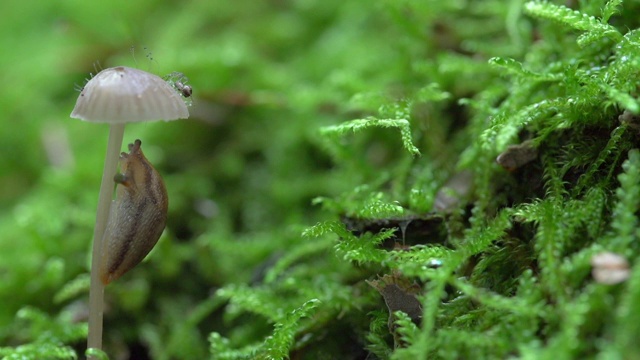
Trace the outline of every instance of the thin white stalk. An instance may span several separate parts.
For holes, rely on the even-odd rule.
[[[93,241],[91,269],[90,297],[89,302],[89,330],[87,347],[101,349],[102,345],[104,286],[99,277],[99,271],[101,258],[102,240],[106,227],[114,192],[114,183],[113,178],[117,170],[117,165],[122,144],[124,131],[124,123],[120,124],[111,124],[110,129],[106,156],[100,190]],[[95,359],[93,356],[88,359]]]

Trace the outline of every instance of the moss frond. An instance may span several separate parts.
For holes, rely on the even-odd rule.
[[[352,120],[338,125],[329,126],[321,128],[320,132],[329,142],[329,149],[335,149],[339,138],[350,132],[354,132],[355,133],[366,129],[375,127],[386,128],[397,128],[400,132],[402,143],[405,149],[414,156],[420,155],[420,152],[417,147],[413,144],[410,125],[409,121],[406,119],[384,119],[369,118],[365,119]],[[336,150],[333,152],[337,154]]]
[[[385,311],[375,311],[369,314],[371,318],[369,331],[366,336],[367,343],[367,349],[381,359],[389,359],[393,352],[387,341],[389,336],[388,320],[389,314]]]
[[[558,74],[538,73],[525,68],[523,64],[517,60],[510,58],[506,58],[494,57],[489,60],[489,64],[499,69],[503,69],[510,74],[517,76],[523,81],[557,81],[562,77]]]
[[[624,251],[630,247],[638,238],[638,223],[637,212],[640,208],[640,153],[637,149],[633,149],[628,152],[628,158],[622,165],[624,172],[619,175],[620,186],[616,191],[617,202],[613,210],[611,224],[614,235],[608,238],[609,241],[603,244],[612,251]]]
[[[10,347],[0,347],[0,356],[3,356],[3,359],[55,359],[74,360],[79,358],[76,353],[71,347],[62,345],[64,343],[51,343],[45,342],[43,343],[37,342],[19,346],[14,348]]]
[[[52,318],[42,311],[32,307],[26,307],[17,312],[17,318],[19,322],[19,327],[15,329],[24,338],[31,341],[27,344],[13,347],[9,346],[5,347],[0,347],[0,356],[6,359],[77,359],[78,357],[74,349],[66,344],[77,342],[86,338],[88,329],[86,324],[82,323],[74,323],[72,318],[73,314],[71,312],[63,314],[60,318]]]
[[[609,2],[608,0],[602,10],[602,22],[603,22],[607,23],[610,19],[611,17],[615,15],[620,14],[623,2],[623,0],[610,0]]]
[[[597,157],[589,166],[584,174],[579,178],[575,190],[574,188],[575,193],[580,193],[587,185],[592,186],[595,184],[594,177],[598,172],[602,172],[608,175],[599,181],[604,181],[603,186],[610,180],[611,175],[614,170],[622,151],[624,148],[622,143],[627,130],[625,126],[619,126],[614,129],[605,147],[600,152]],[[602,169],[603,164],[607,164],[608,169]]]
[[[606,23],[606,21],[601,21],[594,17],[566,7],[557,5],[544,1],[533,1],[525,4],[525,10],[532,15],[542,18],[557,21],[577,30],[590,32],[595,34],[599,37],[608,37],[615,41],[620,41],[622,36],[616,28]],[[613,14],[612,8],[607,8],[605,16]],[[584,39],[578,43],[583,46],[589,44]],[[613,8],[616,8],[614,3]]]
[[[278,359],[287,357],[293,344],[295,336],[299,327],[298,322],[303,318],[312,316],[313,312],[320,304],[319,299],[311,299],[285,316],[283,320],[275,324],[273,335],[269,336],[263,344],[264,352],[261,354],[259,349],[255,359]]]
[[[632,358],[640,356],[640,351],[637,345],[637,340],[640,335],[640,315],[637,310],[637,305],[640,300],[640,265],[637,259],[632,265],[633,271],[626,285],[626,293],[621,297],[620,304],[617,310],[613,313],[614,319],[607,319],[613,321],[608,330],[609,334],[614,337],[614,341],[606,345],[603,353],[613,357],[627,357]]]
[[[56,294],[54,298],[54,302],[59,303],[63,303],[81,294],[85,294],[88,292],[90,284],[89,285],[90,279],[88,274],[83,274],[70,281],[61,288]]]

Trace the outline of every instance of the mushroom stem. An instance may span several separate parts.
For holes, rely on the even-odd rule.
[[[100,190],[99,197],[94,234],[92,253],[89,310],[89,330],[87,347],[90,348],[102,349],[103,310],[104,285],[100,279],[99,274],[103,236],[106,228],[114,191],[114,182],[113,177],[117,170],[117,165],[123,139],[124,129],[124,123],[110,124],[110,129],[106,156]]]

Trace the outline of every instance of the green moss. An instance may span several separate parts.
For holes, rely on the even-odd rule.
[[[0,356],[7,358],[78,358],[84,353],[89,251],[107,128],[68,119],[76,95],[71,89],[95,70],[91,64],[136,66],[163,75],[176,71],[185,73],[194,92],[191,121],[129,125],[125,141],[143,138],[146,154],[165,178],[170,198],[168,229],[147,260],[107,289],[104,344],[110,357],[248,359],[597,358],[638,358],[640,276],[639,261],[640,160],[638,130],[640,63],[638,3],[620,0],[564,1],[351,1],[219,2],[200,1],[87,4],[79,1],[38,6],[25,2],[6,5],[0,31],[1,65],[0,169]],[[630,262],[630,278],[618,285],[598,284],[591,276],[591,257],[605,250],[620,254]],[[507,156],[520,143],[536,156],[506,170],[495,162],[498,155]],[[381,278],[423,315],[392,302],[382,288],[368,285]]]

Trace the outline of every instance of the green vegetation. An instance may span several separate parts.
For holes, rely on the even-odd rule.
[[[83,2],[75,0],[63,2],[3,2],[0,114],[0,298],[0,359],[70,359],[84,357],[89,279],[89,252],[108,127],[69,119],[77,93],[72,90],[94,71],[93,64],[135,66],[162,76],[178,70],[188,75],[194,94],[191,120],[127,126],[125,143],[141,138],[147,156],[164,176],[170,199],[168,227],[148,259],[106,289],[105,348],[111,358],[196,359],[351,359],[640,358],[640,245],[640,155],[638,86],[640,79],[640,2],[628,0],[538,1],[513,0],[279,1]],[[630,261],[630,278],[615,286],[597,283],[591,275],[591,257],[604,251],[615,252]],[[509,158],[508,170],[496,163],[497,155],[510,156],[524,148],[534,159]]]

